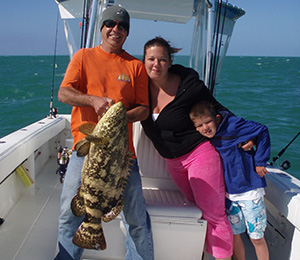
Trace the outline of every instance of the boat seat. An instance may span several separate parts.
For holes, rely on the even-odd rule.
[[[202,213],[200,209],[196,205],[185,198],[174,183],[170,176],[164,159],[158,153],[149,139],[145,134],[139,122],[133,123],[134,144],[138,161],[143,187],[143,192],[149,212],[151,216],[166,216],[174,218],[192,218],[201,219]]]
[[[202,218],[202,213],[200,209],[196,207],[194,203],[187,201],[180,191],[172,190],[164,190],[147,188],[143,188],[143,194],[146,202],[147,208],[148,213],[152,216],[163,219],[163,218],[167,218],[171,221],[184,222],[189,221],[193,222],[197,222]]]
[[[202,218],[202,212],[195,204],[187,200],[179,190],[169,175],[165,161],[158,153],[151,142],[145,134],[139,121],[133,124],[133,140],[138,161],[143,187],[143,193],[146,203],[147,210],[151,219],[154,244],[154,249],[155,255],[164,256],[164,259],[201,259],[205,240],[207,223]],[[174,248],[181,248],[181,250],[174,250]],[[181,245],[184,240],[184,247]]]

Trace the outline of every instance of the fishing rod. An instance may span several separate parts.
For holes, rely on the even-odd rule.
[[[295,139],[299,136],[300,132],[298,132],[298,134],[288,143],[286,147],[285,147],[278,153],[276,157],[273,157],[273,159],[271,163],[270,162],[271,167],[278,159],[286,150]]]
[[[91,1],[89,0],[84,0],[83,12],[82,21],[81,38],[81,48],[86,48],[87,38],[88,31],[90,18],[89,9],[90,11]]]
[[[50,105],[50,113],[49,117],[52,118],[52,117],[56,117],[57,112],[57,108],[53,107],[53,103],[54,85],[55,77],[56,63],[56,57],[57,43],[58,33],[59,15],[59,9],[57,15],[56,32],[55,41],[54,54],[53,67],[52,84],[51,92]]]

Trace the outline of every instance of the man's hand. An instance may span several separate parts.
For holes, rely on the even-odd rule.
[[[100,116],[103,116],[107,110],[108,110],[110,106],[114,104],[114,102],[111,98],[105,97],[90,96],[91,102],[92,107],[94,108],[96,113]]]

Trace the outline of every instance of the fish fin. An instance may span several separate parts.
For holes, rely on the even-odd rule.
[[[90,135],[94,132],[93,131],[97,124],[93,122],[86,122],[88,123],[84,123],[80,126],[79,127],[79,131],[84,134],[86,135]]]
[[[80,189],[75,196],[73,198],[71,202],[71,209],[73,213],[76,217],[80,217],[84,215],[86,212],[85,207],[84,200],[83,196],[80,195]]]
[[[114,219],[120,214],[123,209],[123,197],[116,206],[111,209],[111,211],[101,216],[101,218],[104,222],[108,222]]]
[[[131,157],[135,154],[134,153],[130,151],[129,150],[125,156],[122,168],[124,170],[128,169],[128,172],[132,171],[131,170],[131,166],[133,166],[133,163],[135,159]]]
[[[75,144],[75,150],[77,151],[77,155],[78,157],[82,157],[86,156],[89,152],[90,144],[90,142],[85,139],[83,139],[79,141]]]
[[[101,222],[101,219],[98,219],[98,223],[93,223],[89,222],[89,217],[86,215],[84,220],[79,227],[76,232],[73,238],[73,243],[79,247],[89,249],[103,250],[107,247],[106,243]]]
[[[109,138],[107,137],[98,137],[94,135],[87,135],[85,138],[87,141],[92,142],[98,145],[103,145],[109,142]]]

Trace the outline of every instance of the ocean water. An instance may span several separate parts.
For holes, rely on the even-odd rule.
[[[290,145],[286,147],[300,131],[300,57],[230,57],[225,58],[222,70],[216,88],[215,95],[218,101],[228,108],[235,114],[246,119],[257,121],[268,126],[271,138],[271,158],[277,155],[283,148],[287,149],[275,164],[279,165],[285,160],[290,161],[291,167],[288,172],[300,179],[300,136],[293,141]],[[71,113],[71,107],[57,101],[57,91],[62,80],[69,60],[68,56],[56,56],[56,69],[53,77],[53,66],[54,60],[52,56],[0,56],[0,87],[1,91],[0,106],[0,138],[48,115],[53,86],[53,102],[59,113]],[[188,56],[176,56],[174,63],[178,63],[188,66]]]

